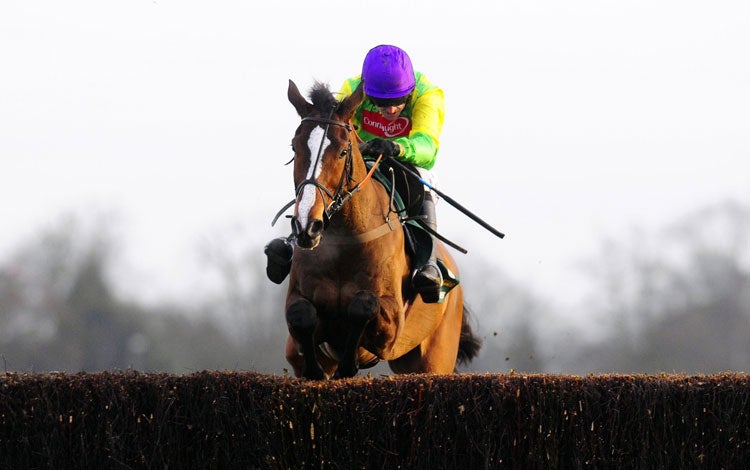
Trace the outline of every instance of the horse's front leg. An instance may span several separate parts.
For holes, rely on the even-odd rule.
[[[308,379],[321,380],[326,378],[324,373],[317,361],[315,351],[314,336],[318,323],[317,311],[313,305],[307,299],[300,299],[293,303],[287,308],[286,317],[289,332],[293,339],[299,344],[299,348],[303,358],[303,364],[301,370],[300,376]]]
[[[339,378],[352,377],[357,374],[359,367],[357,359],[360,345],[363,334],[367,325],[375,319],[380,308],[380,304],[379,300],[372,292],[366,291],[359,291],[354,297],[348,308],[346,320],[347,330],[344,346],[343,354],[339,363],[334,377]]]

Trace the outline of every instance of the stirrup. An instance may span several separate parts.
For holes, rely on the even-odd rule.
[[[412,283],[415,289],[421,296],[424,303],[439,303],[441,290],[443,283],[443,278],[440,270],[435,261],[431,260],[416,271],[413,276]],[[434,271],[436,276],[429,275],[428,271]]]
[[[286,238],[282,237],[273,240],[266,245],[264,249],[267,259],[266,273],[269,280],[277,284],[281,284],[290,272],[293,252],[293,247]]]

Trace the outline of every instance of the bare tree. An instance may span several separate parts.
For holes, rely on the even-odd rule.
[[[625,243],[607,241],[599,256],[590,262],[594,292],[591,303],[597,309],[595,317],[611,324],[611,331],[602,343],[585,346],[569,366],[579,372],[616,371],[629,372],[710,372],[750,369],[750,297],[750,207],[732,201],[706,207],[689,215],[653,235],[642,233]]]

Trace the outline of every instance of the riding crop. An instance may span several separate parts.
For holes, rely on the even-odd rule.
[[[394,163],[421,183],[441,197],[458,210],[501,239],[504,238],[505,234],[499,231],[473,213],[453,199],[430,184],[426,181],[417,173],[393,157],[387,157]]]

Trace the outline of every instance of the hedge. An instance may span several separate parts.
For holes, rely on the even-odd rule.
[[[208,371],[187,375],[129,372],[26,374],[0,374],[0,468],[466,468],[740,468],[750,461],[750,375],[729,373],[702,376],[670,375],[593,375],[589,376],[500,374],[420,375],[357,378],[337,381],[311,382],[288,377],[244,372]]]

